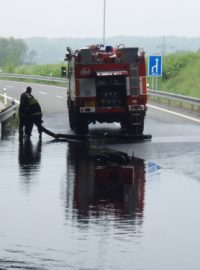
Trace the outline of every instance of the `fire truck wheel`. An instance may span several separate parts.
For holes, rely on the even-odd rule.
[[[127,127],[127,121],[121,121],[120,123],[121,129],[126,129]]]
[[[73,130],[74,128],[74,123],[73,114],[69,112],[69,124],[71,129]]]
[[[132,124],[128,126],[128,132],[135,135],[141,135],[143,134],[144,124],[142,123],[138,124],[134,124],[134,125]]]
[[[73,102],[71,101],[69,102],[68,111],[68,115],[70,128],[73,130],[74,128],[74,109]]]
[[[80,134],[84,135],[88,133],[88,125],[87,121],[75,121],[74,124],[74,131],[76,134]]]
[[[139,118],[141,119],[132,119],[132,121],[130,120],[131,121],[127,121],[127,129],[129,133],[136,135],[141,135],[143,134],[144,126],[144,118],[142,117]]]

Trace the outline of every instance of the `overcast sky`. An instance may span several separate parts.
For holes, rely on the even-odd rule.
[[[57,37],[93,37],[101,38],[103,34],[103,6],[104,0],[0,0],[0,37],[13,37],[17,38],[38,37],[46,37],[50,38]],[[132,0],[106,0],[106,37],[119,35],[136,36],[170,36],[168,35],[193,37],[200,36],[200,0],[144,0],[140,1]]]

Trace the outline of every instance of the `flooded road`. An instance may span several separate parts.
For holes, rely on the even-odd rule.
[[[199,239],[200,217],[199,213],[200,197],[199,151],[200,139],[190,134],[185,130],[183,125],[176,125],[176,129],[166,137],[162,137],[163,130],[159,129],[151,142],[122,144],[111,143],[100,146],[113,148],[130,153],[134,152],[136,157],[129,168],[115,178],[116,170],[108,171],[102,171],[96,164],[89,152],[99,144],[67,143],[63,141],[54,141],[46,135],[39,141],[37,133],[35,129],[31,141],[19,142],[17,129],[14,125],[1,128],[0,157],[0,270],[15,269],[53,270],[64,269],[97,270],[117,270],[128,269],[147,270],[198,269],[200,264],[199,252],[200,244]],[[67,133],[66,114],[49,115],[45,119],[45,123],[50,129],[63,133]],[[147,119],[147,129],[151,127],[154,120]],[[183,137],[181,141],[180,135],[177,143],[177,135],[180,131]]]

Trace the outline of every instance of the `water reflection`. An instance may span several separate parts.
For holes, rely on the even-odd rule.
[[[66,200],[66,212],[72,210],[74,218],[81,222],[89,221],[89,219],[96,219],[103,216],[112,215],[113,218],[121,219],[134,220],[140,223],[142,222],[144,206],[145,184],[145,173],[143,160],[135,158],[131,159],[129,162],[123,161],[124,157],[118,154],[118,152],[112,152],[111,162],[109,161],[110,153],[107,157],[107,161],[102,161],[107,155],[106,150],[103,150],[106,154],[102,156],[102,149],[99,156],[99,149],[92,149],[86,145],[78,144],[69,144],[67,159],[68,166],[67,177]],[[118,161],[118,157],[122,160]]]
[[[20,173],[23,178],[23,183],[30,184],[33,174],[39,170],[39,166],[41,161],[41,156],[42,144],[41,140],[38,140],[37,144],[35,145],[34,146],[30,139],[21,139],[19,142],[19,156]]]
[[[6,139],[9,136],[14,134],[15,133],[15,129],[13,127],[13,122],[12,120],[14,119],[11,119],[7,120],[3,122],[0,123],[0,140]]]

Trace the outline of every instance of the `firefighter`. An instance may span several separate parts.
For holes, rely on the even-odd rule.
[[[32,129],[34,124],[37,126],[39,135],[41,139],[42,129],[41,125],[42,123],[42,114],[41,107],[39,103],[34,97],[31,93],[32,92],[32,88],[31,87],[27,87],[26,92],[21,95],[20,102],[19,112],[20,118],[20,123],[19,127],[20,131],[20,135],[23,135],[23,128],[25,125],[25,136],[26,134],[29,138],[31,135]]]
[[[21,138],[22,136],[23,138],[24,132],[26,136],[28,132],[27,130],[28,116],[29,107],[28,109],[28,107],[29,101],[32,97],[31,93],[32,89],[31,87],[27,87],[25,92],[21,94],[20,100],[19,111],[19,134]]]
[[[38,130],[39,136],[41,139],[42,131],[42,127],[41,125],[43,121],[42,120],[42,112],[41,107],[38,101],[32,96],[31,100],[30,98],[29,101],[29,111],[27,121],[27,136],[30,138],[34,123],[36,125]]]

